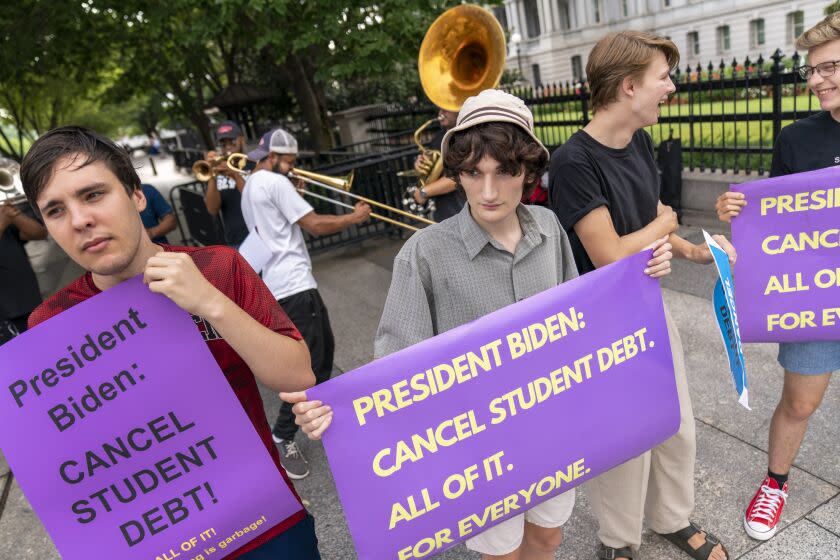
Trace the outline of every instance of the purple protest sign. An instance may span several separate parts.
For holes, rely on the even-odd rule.
[[[0,445],[22,489],[65,560],[97,558],[191,560],[225,556],[301,509],[290,491],[190,317],[167,298],[150,292],[138,278],[123,283],[66,311],[0,347]]]
[[[735,287],[742,339],[748,342],[780,342],[840,340],[840,195],[840,166],[746,183],[731,186],[731,190],[746,194],[747,205],[732,222],[733,243],[738,251],[738,263],[735,269]]]
[[[419,558],[437,553],[652,448],[678,431],[679,405],[659,283],[642,274],[649,251],[598,270],[340,376],[308,391],[309,397],[331,405],[335,418],[324,436],[324,444],[358,554],[361,559]]]

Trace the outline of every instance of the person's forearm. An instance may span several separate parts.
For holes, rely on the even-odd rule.
[[[205,203],[208,213],[214,216],[218,214],[221,206],[221,196],[216,183],[216,178],[214,175],[208,182],[208,187],[205,196]]]
[[[20,214],[12,221],[18,229],[23,240],[41,240],[47,237],[47,229],[37,221],[23,214]]]
[[[233,172],[232,176],[234,180],[236,188],[241,192],[244,188],[245,180],[242,174],[237,172]]]
[[[316,236],[321,236],[328,235],[339,232],[351,226],[354,222],[354,218],[353,214],[344,214],[342,215],[319,215],[313,227],[306,230],[309,233]]]
[[[614,259],[610,262],[614,262],[628,256],[636,254],[658,239],[667,235],[670,233],[670,228],[663,220],[655,219],[645,227],[630,234],[619,237],[619,246]]]
[[[272,331],[258,322],[223,294],[219,291],[214,300],[208,303],[208,311],[204,316],[222,336],[229,345],[242,357],[259,381],[272,390],[277,391],[299,391],[312,387],[315,383],[315,378],[311,368],[310,356],[305,343]]]
[[[176,219],[174,213],[170,213],[163,216],[157,226],[157,235],[165,235],[171,232],[176,228],[177,224]]]
[[[424,187],[424,191],[428,197],[435,197],[455,191],[457,186],[455,182],[451,178],[444,177],[436,180],[428,184]]]
[[[696,261],[696,253],[698,246],[686,240],[673,232],[669,237],[669,241],[672,246],[672,250],[674,257],[692,261]]]

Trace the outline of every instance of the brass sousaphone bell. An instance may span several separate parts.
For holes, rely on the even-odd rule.
[[[420,48],[418,60],[418,69],[423,90],[434,104],[446,110],[458,111],[466,99],[486,89],[494,88],[499,82],[505,65],[506,47],[503,30],[495,16],[483,7],[466,4],[449,9],[436,19],[427,31]]]
[[[486,89],[496,88],[500,80],[505,66],[506,46],[503,29],[497,19],[490,11],[475,5],[464,4],[451,8],[438,17],[427,31],[422,42],[418,58],[418,69],[423,90],[429,99],[437,106],[445,110],[458,111],[466,99]],[[438,179],[444,170],[440,151],[425,148],[419,141],[420,132],[437,119],[431,119],[421,125],[414,135],[414,140],[427,162],[418,179],[418,185],[409,188],[403,203],[411,211],[423,214],[431,212],[432,201],[427,201],[424,208],[417,204],[413,197],[414,190]]]

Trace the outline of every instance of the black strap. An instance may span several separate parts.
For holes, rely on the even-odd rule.
[[[628,547],[625,547],[617,549],[602,544],[599,553],[598,560],[614,560],[617,558],[626,558],[630,560],[635,560],[636,556],[632,548]]]
[[[663,536],[697,559],[706,559],[710,558],[713,550],[721,541],[712,534],[703,530],[691,521],[688,526],[673,533]],[[688,541],[696,534],[705,534],[705,543],[696,549],[692,548]],[[721,545],[727,558],[729,558],[728,551]]]

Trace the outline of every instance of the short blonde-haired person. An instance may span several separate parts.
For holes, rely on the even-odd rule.
[[[708,265],[713,260],[707,245],[695,245],[676,235],[677,221],[673,210],[659,202],[660,184],[650,136],[642,129],[658,122],[659,108],[676,89],[669,76],[679,61],[678,49],[670,40],[643,32],[627,31],[604,36],[591,51],[586,68],[594,114],[592,120],[553,153],[549,174],[549,192],[551,207],[568,233],[580,275],[633,254],[664,235],[673,247],[674,257]],[[680,338],[666,307],[666,312],[682,419],[678,433],[660,445],[587,483],[587,494],[599,521],[599,560],[633,559],[640,544],[644,518],[650,528],[681,548],[693,558],[701,560],[727,560],[727,551],[714,536],[700,529],[688,519],[694,509],[694,468],[696,449],[694,422]],[[734,248],[721,236],[715,237],[734,262]],[[627,415],[644,414],[628,401],[626,411]]]
[[[499,90],[486,90],[464,102],[455,127],[448,131],[442,143],[445,170],[466,195],[467,203],[458,215],[417,232],[407,241],[395,259],[391,284],[375,342],[375,357],[387,355],[477,319],[492,312],[578,276],[567,237],[550,210],[521,204],[522,196],[532,190],[543,173],[550,155],[534,134],[532,113],[521,99]],[[466,542],[467,547],[483,554],[484,560],[553,560],[562,540],[562,525],[570,518],[576,493],[571,489],[487,530]],[[280,397],[297,403],[293,409],[303,430],[312,438],[319,438],[333,417],[329,407],[317,401],[305,401],[305,393],[285,394]],[[670,272],[671,247],[664,238],[653,243],[654,258],[648,261],[645,273],[657,278]]]
[[[788,493],[788,474],[806,432],[809,418],[821,403],[833,371],[840,370],[840,340],[822,342],[784,343],[779,345],[778,361],[784,369],[784,382],[781,396],[772,418],[769,433],[768,469],[764,479],[747,509],[743,520],[746,532],[754,539],[766,540],[774,536]],[[807,64],[797,69],[819,101],[822,111],[783,128],[775,144],[770,174],[774,177],[840,165],[840,12],[835,12],[801,35],[795,43],[798,50],[807,50]],[[719,197],[716,207],[719,218],[726,222],[736,219],[742,207],[748,202],[742,193],[727,192]]]

